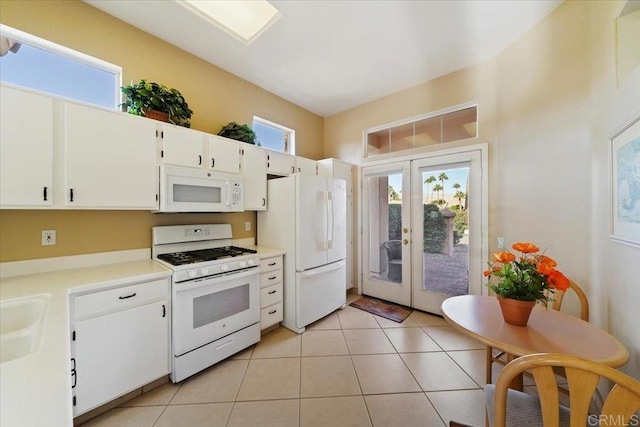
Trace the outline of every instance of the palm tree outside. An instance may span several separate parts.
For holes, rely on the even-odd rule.
[[[430,176],[429,178],[425,179],[424,183],[427,184],[427,193],[426,191],[427,197],[427,203],[428,201],[428,196],[430,192],[430,186],[433,182],[437,181],[436,180],[435,176]]]

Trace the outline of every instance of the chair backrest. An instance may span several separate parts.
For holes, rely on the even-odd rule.
[[[399,240],[390,240],[383,242],[383,246],[387,253],[388,260],[402,259],[402,242]]]
[[[580,318],[585,321],[589,322],[589,304],[586,295],[580,287],[574,282],[570,280],[570,287],[577,295],[579,299],[581,308],[581,313]],[[556,290],[553,295],[553,302],[552,309],[560,311],[563,299],[566,292]]]
[[[494,413],[494,427],[504,427],[506,421],[507,391],[513,378],[526,370],[530,370],[534,377],[541,403],[543,422],[545,426],[559,426],[559,393],[553,367],[565,368],[569,391],[571,426],[599,425],[603,426],[614,425],[626,425],[632,421],[637,422],[636,413],[640,408],[640,382],[625,374],[605,365],[578,357],[559,354],[541,353],[520,357],[507,364],[499,376],[495,388]],[[596,416],[588,414],[589,405],[601,377],[606,378],[615,384],[605,399],[601,414]]]

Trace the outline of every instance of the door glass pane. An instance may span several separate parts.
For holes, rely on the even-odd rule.
[[[368,177],[367,187],[369,192],[369,237],[369,253],[370,265],[369,278],[396,283],[402,282],[402,262],[401,258],[402,248],[401,244],[402,210],[402,173],[379,176]]]
[[[451,296],[468,294],[469,276],[469,237],[467,204],[469,167],[461,167],[442,170],[433,170],[425,171],[421,174],[423,185],[422,197],[423,203],[423,243],[422,247],[423,269],[423,291],[430,291]]]

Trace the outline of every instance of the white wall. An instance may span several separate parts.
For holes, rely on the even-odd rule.
[[[486,63],[454,73],[325,119],[325,157],[336,157],[359,164],[362,154],[362,133],[364,129],[471,101],[479,102],[479,137],[452,145],[462,145],[488,141],[490,154],[489,209],[490,242],[500,235],[509,243],[530,239],[559,261],[559,268],[583,287],[589,298],[592,322],[617,336],[630,351],[630,361],[622,370],[640,379],[640,250],[612,242],[609,238],[609,178],[608,139],[619,126],[640,109],[640,70],[636,71],[616,90],[615,42],[615,19],[622,5],[622,1],[574,1],[568,0],[508,48]],[[569,311],[576,312],[575,300],[568,299]]]

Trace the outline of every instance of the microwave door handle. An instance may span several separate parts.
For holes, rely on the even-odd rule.
[[[226,184],[226,191],[227,197],[226,206],[230,206],[231,204],[231,196],[230,187],[230,183],[227,179]]]

